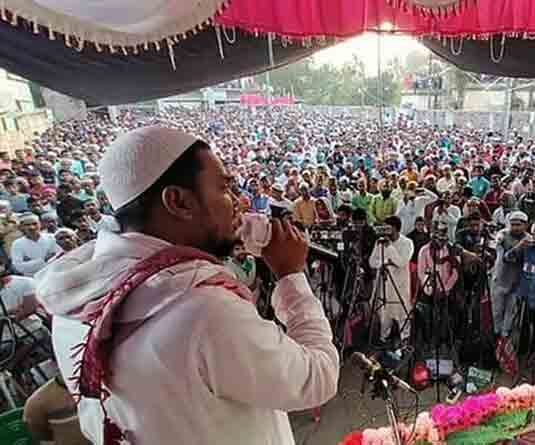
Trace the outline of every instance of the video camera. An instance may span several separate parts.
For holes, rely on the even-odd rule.
[[[374,226],[374,230],[378,238],[378,241],[387,241],[392,234],[392,228],[390,225],[384,224],[381,224]]]

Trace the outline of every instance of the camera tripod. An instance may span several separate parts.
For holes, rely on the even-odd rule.
[[[368,341],[370,348],[374,348],[374,339],[376,328],[376,324],[378,317],[382,324],[386,321],[386,317],[382,316],[387,307],[394,305],[401,306],[403,311],[405,320],[399,328],[400,336],[404,330],[411,327],[413,311],[408,308],[389,269],[393,264],[385,261],[385,247],[388,242],[387,238],[380,238],[376,241],[380,246],[380,266],[377,271],[377,274],[372,293],[372,298],[370,318],[369,338]],[[390,285],[393,295],[394,296],[387,296],[387,286]],[[390,337],[392,337],[393,330],[391,328]]]
[[[331,321],[335,319],[335,310],[334,306],[335,292],[335,271],[336,265],[326,262],[320,261],[318,271],[319,277],[313,277],[320,280],[314,288],[314,292],[321,302],[325,312],[327,319]],[[312,275],[309,271],[310,279]]]
[[[430,315],[430,320],[423,320],[426,337],[430,339],[436,371],[435,385],[436,391],[436,401],[440,403],[440,377],[441,351],[443,346],[445,346],[448,354],[451,358],[455,369],[459,367],[459,359],[455,344],[455,340],[454,331],[451,324],[450,299],[446,288],[437,268],[437,264],[441,261],[448,261],[448,259],[439,258],[439,254],[446,245],[442,245],[435,241],[431,241],[432,268],[427,273],[427,277],[421,288],[422,290],[421,294],[427,296],[428,303],[431,307]],[[425,293],[425,288],[430,288],[430,294]]]
[[[494,368],[494,363],[485,365],[485,355],[486,353],[494,359],[495,345],[493,316],[488,274],[489,274],[489,267],[487,263],[487,258],[490,254],[489,243],[490,235],[485,231],[482,235],[482,240],[480,253],[481,257],[481,262],[478,266],[477,277],[471,290],[467,294],[468,305],[465,312],[467,318],[464,320],[463,333],[463,350],[467,352],[461,354],[463,361],[467,361],[473,363],[477,362],[479,368],[491,367]],[[476,350],[477,360],[473,360],[472,353]]]
[[[365,314],[365,309],[364,305],[366,300],[365,290],[364,271],[362,267],[362,243],[360,238],[347,241],[347,246],[345,254],[346,258],[344,282],[339,299],[341,303],[341,309],[337,318],[334,331],[335,338],[335,342],[340,352],[341,361],[343,361],[346,349],[352,342],[351,336],[352,322],[364,322]]]
[[[522,380],[528,380],[530,384],[535,384],[535,348],[534,344],[535,338],[535,309],[530,309],[527,298],[523,297],[517,299],[516,312],[512,321],[510,337],[514,346],[514,352],[517,358],[524,352],[526,356],[525,366],[519,366],[519,371],[516,377],[515,385],[522,383]],[[521,372],[520,368],[530,370],[530,375],[526,378],[525,374]]]

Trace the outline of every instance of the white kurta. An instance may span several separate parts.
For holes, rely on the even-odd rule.
[[[397,214],[402,223],[401,234],[406,235],[413,231],[415,227],[415,222],[417,217],[423,217],[425,208],[429,204],[433,203],[438,199],[437,195],[426,189],[424,196],[419,196],[412,200],[405,201],[401,199],[398,205]]]
[[[279,281],[271,298],[278,318],[287,326],[286,334],[273,323],[260,318],[254,305],[219,287],[196,287],[192,285],[198,277],[223,267],[197,261],[168,268],[143,284],[127,299],[121,319],[146,312],[157,302],[164,302],[164,307],[115,350],[111,358],[113,377],[111,384],[112,397],[105,403],[108,413],[128,435],[130,442],[137,445],[172,445],[181,444],[214,445],[293,444],[294,440],[286,412],[320,406],[336,394],[339,369],[338,354],[333,345],[330,326],[319,301],[312,293],[304,274],[294,274]],[[94,251],[86,255],[94,265],[87,268],[95,273],[80,273],[80,288],[76,289],[47,270],[38,275],[38,297],[49,311],[56,304],[64,307],[106,290],[112,274],[121,270],[134,259],[144,258],[169,244],[138,234],[119,235],[100,233]],[[53,341],[60,368],[67,381],[73,373],[72,347],[82,341],[88,328],[77,321],[56,315],[54,319]],[[102,445],[102,415],[98,402],[82,398],[79,411],[82,430],[95,445]],[[73,262],[68,255],[51,264],[50,270],[64,271]]]
[[[455,243],[455,236],[456,232],[457,224],[460,219],[462,215],[459,207],[454,205],[449,205],[445,213],[439,213],[439,209],[435,208],[433,212],[433,217],[432,221],[438,223],[446,224],[448,229],[448,239],[451,244]]]
[[[60,251],[54,236],[47,233],[41,233],[40,237],[36,242],[26,237],[22,237],[14,241],[11,248],[11,258],[14,266],[18,272],[26,276],[32,277],[46,265],[46,258],[51,257]]]
[[[15,311],[24,304],[25,298],[35,295],[35,281],[31,278],[16,276],[11,276],[8,281],[0,290],[0,298],[9,314],[10,313]],[[41,320],[36,315],[32,315],[21,321],[22,325],[31,332],[35,331],[41,328],[42,326]],[[24,331],[17,327],[16,326],[15,331],[17,335],[25,335]],[[9,332],[4,332],[5,338],[6,339],[10,337]]]
[[[120,233],[121,229],[119,224],[116,219],[112,216],[103,214],[100,220],[96,221],[89,217],[89,224],[91,229],[95,234],[103,230],[116,233]]]
[[[407,315],[400,300],[400,297],[409,313],[412,309],[410,294],[410,272],[409,263],[414,251],[413,241],[403,235],[400,235],[398,240],[385,246],[384,251],[384,257],[385,263],[391,263],[394,265],[388,267],[391,276],[400,295],[398,296],[390,279],[387,280],[385,291],[387,304],[381,307],[380,317],[381,321],[381,335],[382,339],[386,338],[390,332],[393,320],[396,320],[403,331],[400,333],[403,339],[407,338],[410,334],[410,323],[406,323],[407,319]],[[381,247],[380,243],[376,243],[369,261],[371,267],[378,270],[381,265]],[[382,297],[382,285],[379,281],[380,277],[376,278],[376,284],[379,290],[377,296]]]

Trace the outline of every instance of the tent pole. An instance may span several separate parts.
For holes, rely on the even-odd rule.
[[[378,86],[377,97],[379,101],[379,119],[380,139],[380,143],[379,150],[384,162],[386,161],[385,157],[384,136],[383,108],[384,104],[384,88],[382,72],[382,56],[382,36],[381,32],[377,32],[377,58],[378,64],[377,68],[378,76],[378,80],[377,84]]]
[[[511,111],[512,103],[512,98],[513,78],[507,78],[506,101],[505,105],[506,107],[505,112],[504,127],[503,132],[504,136],[504,140],[507,142],[509,138],[510,122]]]

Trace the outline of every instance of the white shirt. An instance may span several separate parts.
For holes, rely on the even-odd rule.
[[[401,200],[398,205],[397,214],[402,223],[401,234],[406,235],[415,229],[415,222],[417,217],[424,216],[425,207],[429,204],[435,202],[438,198],[438,196],[429,190],[425,190],[424,195],[416,197],[412,200],[405,201]]]
[[[132,316],[168,303],[115,349],[110,359],[112,367],[111,396],[105,403],[107,412],[132,438],[131,443],[143,445],[193,444],[198,445],[243,445],[260,444],[294,445],[294,439],[286,412],[320,406],[335,395],[339,370],[338,354],[332,343],[331,329],[320,302],[313,294],[304,274],[293,274],[279,280],[272,295],[272,304],[279,320],[287,326],[286,333],[273,323],[260,318],[254,305],[219,287],[195,287],[191,282],[216,265],[202,266],[198,261],[166,269],[145,282],[129,296],[121,311],[121,317]],[[80,255],[92,245],[87,244],[50,264],[50,268],[39,275],[38,296],[47,309],[46,289],[63,305],[105,292],[115,275],[124,272],[125,266],[170,245],[142,234],[117,235],[103,231],[97,239],[95,249],[87,253],[89,273],[68,273],[70,280],[60,281],[55,275],[47,276],[51,269],[63,275],[70,256]],[[59,366],[71,391],[75,389],[68,378],[73,375],[76,358],[72,358],[72,347],[84,340],[88,327],[78,321],[55,315],[53,323],[53,342]],[[102,445],[102,413],[98,400],[82,398],[79,407],[81,429],[94,445]],[[79,281],[79,288],[73,286],[75,278]]]
[[[455,235],[458,222],[462,215],[461,211],[459,207],[454,205],[450,205],[447,209],[445,214],[439,214],[438,209],[439,208],[435,208],[433,212],[433,217],[432,221],[435,222],[446,224],[448,228],[448,238],[450,243],[455,243]]]
[[[409,263],[414,251],[414,246],[412,240],[400,234],[399,238],[394,242],[387,244],[384,249],[384,257],[385,263],[391,262],[394,265],[388,268],[399,291],[403,297],[410,295],[410,274]],[[375,269],[379,269],[381,265],[382,248],[380,243],[376,243],[369,261],[370,266]],[[391,295],[395,295],[393,285],[388,280],[387,287],[387,294]]]
[[[95,234],[103,230],[116,233],[120,233],[121,231],[120,225],[114,217],[110,215],[102,214],[100,221],[95,221],[93,218],[89,217],[89,224],[91,229]]]
[[[11,258],[14,266],[19,273],[31,277],[45,266],[47,257],[51,257],[60,251],[54,236],[47,233],[41,233],[38,240],[34,241],[24,236],[14,241],[11,248]]]
[[[401,234],[396,241],[389,244],[384,247],[384,259],[386,264],[390,263],[388,270],[392,279],[387,279],[384,287],[385,295],[382,295],[383,289],[382,283],[375,282],[379,284],[377,297],[384,297],[387,303],[381,309],[380,315],[381,321],[381,336],[384,340],[388,334],[389,328],[389,320],[394,319],[398,321],[399,326],[402,330],[401,334],[402,338],[407,338],[410,334],[410,323],[407,323],[407,314],[405,308],[410,314],[412,303],[411,304],[410,281],[410,269],[409,264],[414,251],[413,241]],[[382,247],[380,243],[376,243],[369,261],[370,266],[375,269],[380,269],[382,258]],[[380,274],[378,274],[376,280],[380,280]]]
[[[0,297],[8,313],[14,312],[23,305],[24,299],[35,294],[35,281],[31,278],[16,276],[11,276],[8,281],[0,290]],[[23,326],[31,332],[35,331],[41,328],[42,324],[40,319],[36,315],[31,315],[20,322]],[[24,331],[17,328],[15,328],[16,335],[25,335]]]
[[[277,200],[273,197],[269,197],[269,206],[273,206],[283,208],[289,211],[293,211],[293,202],[285,198],[280,199],[282,200]]]
[[[451,191],[452,189],[456,188],[456,181],[454,176],[453,175],[448,179],[445,177],[440,178],[437,182],[436,186],[437,190],[439,193],[443,193],[447,191]]]

